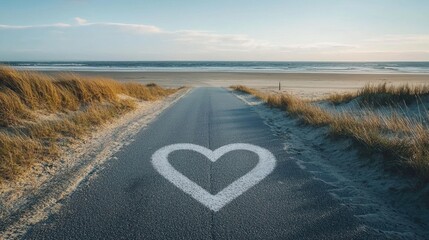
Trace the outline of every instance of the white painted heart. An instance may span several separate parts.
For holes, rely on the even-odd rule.
[[[213,151],[204,147],[193,144],[184,143],[180,144],[175,144],[166,146],[156,151],[152,156],[152,163],[154,167],[160,174],[177,187],[213,211],[218,211],[227,204],[239,196],[258,183],[273,171],[276,164],[276,160],[273,154],[267,150],[258,146],[242,143],[229,144],[221,147]],[[216,194],[213,195],[195,183],[171,166],[168,160],[168,154],[178,150],[191,150],[200,153],[208,158],[212,162],[216,162],[223,154],[236,150],[245,150],[253,152],[257,154],[259,158],[257,165],[249,172],[235,181],[231,184]]]

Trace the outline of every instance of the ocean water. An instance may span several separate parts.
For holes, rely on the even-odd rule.
[[[274,73],[279,72],[302,73],[399,73],[414,73],[429,74],[429,62],[278,62],[256,61],[73,61],[62,62],[0,62],[0,64],[9,65],[17,69],[49,71],[106,71],[129,72],[226,72],[263,72]]]

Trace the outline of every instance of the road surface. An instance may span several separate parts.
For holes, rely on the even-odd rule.
[[[380,237],[359,222],[350,210],[342,205],[327,193],[328,186],[311,178],[309,174],[299,168],[283,149],[282,139],[275,137],[259,116],[248,106],[227,90],[220,88],[197,88],[166,110],[145,129],[138,133],[134,141],[115,155],[117,159],[109,161],[96,177],[83,184],[65,201],[59,212],[31,228],[23,238],[28,239],[368,239]],[[166,146],[180,143],[190,143],[213,150],[229,144],[240,143],[251,144],[266,149],[275,156],[276,166],[272,172],[255,185],[215,212],[179,188],[157,171],[152,164],[152,155],[158,150]],[[243,150],[230,151],[220,157],[213,163],[204,155],[194,151],[180,150],[169,153],[168,160],[172,167],[213,196],[250,171],[258,164],[259,158],[254,152]]]

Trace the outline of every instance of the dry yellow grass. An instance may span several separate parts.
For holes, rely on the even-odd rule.
[[[230,88],[234,89],[234,90],[242,92],[253,95],[262,100],[266,101],[269,96],[269,94],[264,93],[248,87],[241,85],[233,85],[235,86],[230,86]]]
[[[343,103],[347,103],[356,98],[357,94],[355,93],[335,93],[330,95],[325,99],[332,103],[337,105]]]
[[[383,106],[403,104],[408,104],[417,101],[423,97],[429,96],[429,85],[411,85],[407,84],[399,85],[388,85],[386,82],[381,84],[366,84],[363,88],[358,91],[354,93],[336,93],[330,96],[328,96],[327,100],[335,104],[346,103],[356,98],[360,104],[366,106]]]
[[[81,136],[101,124],[135,108],[136,104],[135,99],[150,101],[164,97],[175,92],[175,89],[165,89],[154,84],[144,85],[136,83],[120,83],[109,79],[95,78],[86,78],[71,74],[64,74],[54,77],[32,72],[17,71],[6,67],[0,67],[0,182],[14,178],[27,169],[36,159],[43,159],[56,153],[59,144],[67,138],[71,139]],[[55,115],[54,119],[41,120],[39,115]],[[121,95],[129,96],[124,99]]]
[[[21,173],[24,167],[28,167],[31,163],[34,156],[40,155],[42,148],[41,144],[37,141],[25,136],[21,135],[14,135],[10,134],[0,133],[0,152],[1,160],[0,167],[1,179],[10,179]]]
[[[273,95],[267,96],[266,101],[269,106],[280,108],[287,111],[291,114],[298,117],[308,124],[317,125],[322,125],[326,124],[330,121],[332,117],[330,114],[319,107],[312,104],[295,96],[288,94]]]
[[[394,113],[390,115],[380,115],[373,112],[366,112],[358,116],[347,112],[337,113],[325,110],[320,107],[291,95],[285,94],[265,96],[261,98],[261,93],[256,90],[241,86],[231,86],[234,90],[252,94],[266,102],[270,106],[282,109],[297,117],[307,124],[318,126],[328,126],[332,135],[350,138],[361,145],[365,151],[382,153],[384,157],[385,166],[392,170],[403,173],[417,176],[421,179],[425,180],[429,180],[429,130],[423,119],[418,120],[403,116]],[[421,96],[415,92],[417,97]],[[427,121],[428,116],[425,117]]]

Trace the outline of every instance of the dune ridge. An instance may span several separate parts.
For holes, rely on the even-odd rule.
[[[106,78],[84,77],[74,74],[60,74],[56,76],[50,76],[34,72],[18,71],[5,67],[0,67],[0,182],[14,179],[31,166],[34,161],[43,161],[58,154],[58,148],[89,132],[95,127],[134,109],[139,101],[153,101],[169,95],[177,91],[177,89],[165,89],[155,84],[121,83]]]

